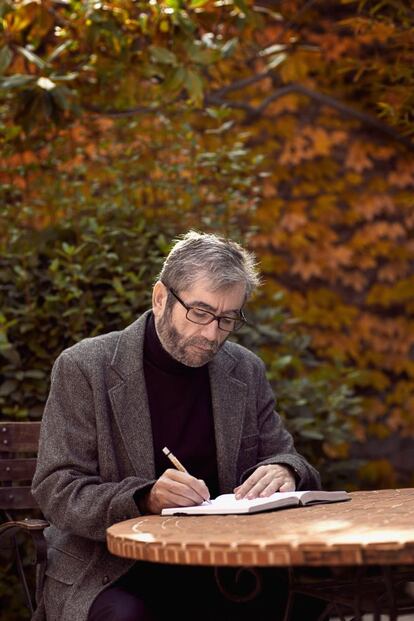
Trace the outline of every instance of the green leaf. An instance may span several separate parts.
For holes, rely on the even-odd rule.
[[[123,285],[120,279],[118,278],[114,278],[112,282],[114,288],[117,294],[124,296],[125,294],[125,290]]]
[[[234,5],[238,8],[244,13],[247,13],[248,11],[248,6],[246,0],[232,0],[234,1]]]
[[[221,54],[224,58],[228,58],[229,57],[233,54],[237,47],[238,43],[238,39],[239,38],[235,37],[226,42],[221,48]]]
[[[70,99],[69,98],[71,94],[70,90],[62,86],[53,89],[51,94],[57,105],[60,109],[65,110],[69,110],[71,107]]]
[[[59,270],[60,264],[60,260],[57,258],[56,258],[52,260],[49,266],[49,270],[52,272],[56,272]]]
[[[4,336],[0,334],[0,352],[4,358],[17,367],[21,364],[20,354],[14,347],[10,346]]]
[[[210,107],[205,110],[208,115],[209,116],[217,120],[223,120],[229,117],[231,113],[229,109],[223,106],[219,107]]]
[[[69,256],[72,256],[76,254],[77,250],[75,246],[67,243],[68,242],[63,242],[62,244],[62,248],[65,254]]]
[[[307,439],[322,440],[324,439],[324,436],[322,432],[315,429],[316,430],[304,430],[303,428],[302,433],[303,438]]]
[[[30,62],[34,64],[40,69],[45,69],[48,65],[48,63],[46,62],[38,56],[31,51],[26,48],[21,47],[17,45],[17,50]]]
[[[198,73],[197,73],[191,69],[187,69],[185,79],[185,86],[190,96],[191,101],[198,105],[202,104],[203,96],[203,83],[201,78]]]
[[[279,53],[281,54],[276,54],[272,57],[269,60],[267,64],[268,69],[274,69],[279,65],[285,61],[288,56],[286,53]]]
[[[0,89],[8,89],[17,88],[29,84],[30,82],[34,82],[37,78],[36,76],[19,74],[14,74],[16,75],[11,76],[0,81]]]
[[[143,34],[147,34],[149,30],[148,29],[149,18],[147,14],[143,12],[141,12],[138,18],[138,21],[141,27]]]
[[[3,74],[5,71],[9,66],[12,60],[13,56],[11,51],[9,47],[5,46],[1,48],[0,53],[0,74]]]
[[[8,13],[12,11],[12,8],[9,3],[3,2],[1,3],[0,4],[0,17],[2,18]]]
[[[203,65],[208,65],[215,61],[214,60],[218,58],[219,52],[210,48],[203,47],[200,45],[196,45],[192,42],[188,45],[186,45],[186,50],[189,57],[193,63],[197,63]]]
[[[46,376],[45,372],[38,369],[32,369],[34,370],[29,370],[24,372],[24,377],[33,379],[37,379],[44,380]]]
[[[78,77],[80,75],[76,72],[70,72],[70,73],[62,75],[54,74],[55,73],[50,74],[49,78],[54,81],[63,81],[65,82],[72,81]]]
[[[73,40],[70,39],[65,41],[54,49],[49,55],[47,59],[48,64],[49,63],[53,61],[57,58],[67,49],[72,45],[73,41]]]
[[[210,0],[191,0],[189,7],[191,9],[198,8],[204,6]]]
[[[182,30],[185,34],[191,36],[197,28],[195,24],[190,17],[188,13],[184,11],[181,11],[176,13],[174,17],[177,24]]]
[[[186,73],[185,69],[181,65],[175,69],[172,69],[168,76],[163,85],[167,91],[175,91],[181,88],[184,84]]]
[[[5,381],[0,385],[0,396],[8,396],[17,388],[18,384],[18,382],[10,379]]]
[[[154,62],[176,66],[177,64],[177,58],[175,54],[169,50],[165,48],[156,46],[151,46],[150,49],[151,56]]]
[[[259,52],[259,56],[266,56],[285,51],[287,46],[284,44],[274,44],[265,48]]]
[[[283,21],[283,16],[281,13],[273,11],[269,8],[267,7],[254,5],[252,8],[254,12],[262,13],[270,17],[274,20],[279,22]],[[355,1],[357,0],[353,0],[351,1]]]
[[[221,126],[217,128],[209,129],[205,130],[206,135],[207,134],[219,134],[223,133],[233,127],[235,121],[231,119],[231,121],[224,122]]]

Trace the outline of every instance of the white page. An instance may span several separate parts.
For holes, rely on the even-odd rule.
[[[214,499],[209,502],[205,501],[200,505],[188,507],[179,507],[163,509],[162,515],[179,514],[210,514],[229,514],[254,512],[261,509],[265,510],[280,506],[290,506],[298,504],[297,499],[290,493],[275,493],[270,496],[251,499],[244,498],[237,500],[234,494],[223,494]]]

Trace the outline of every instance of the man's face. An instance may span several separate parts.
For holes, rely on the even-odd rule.
[[[199,367],[209,362],[214,356],[230,334],[218,328],[218,322],[215,320],[206,325],[200,325],[189,321],[186,317],[186,309],[176,300],[172,307],[166,305],[168,291],[162,283],[158,282],[154,287],[153,302],[153,309],[157,333],[164,348],[173,358],[190,367]],[[219,316],[226,316],[235,317],[242,306],[245,298],[245,286],[240,284],[216,291],[209,290],[207,279],[199,279],[190,289],[177,292],[180,298],[186,305],[196,307],[213,313]]]

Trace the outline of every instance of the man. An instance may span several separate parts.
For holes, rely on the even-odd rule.
[[[269,601],[265,594],[242,608],[228,603],[218,591],[212,570],[137,563],[110,555],[105,546],[105,530],[114,523],[148,513],[160,513],[163,507],[196,505],[221,493],[234,492],[238,498],[264,496],[279,490],[319,488],[319,475],[294,448],[292,438],[273,409],[274,401],[262,361],[246,349],[226,339],[245,322],[243,306],[259,283],[253,256],[235,242],[212,235],[189,232],[172,247],[153,290],[152,308],[125,330],[84,340],[63,352],[54,364],[50,393],[44,414],[33,493],[51,526],[47,531],[48,557],[43,599],[34,618],[50,621],[146,621],[166,617],[224,619],[241,618],[240,614],[283,604],[286,590],[272,581]],[[162,450],[166,446],[184,463],[188,473],[173,469]],[[276,619],[274,610],[269,610],[269,616]],[[199,603],[194,614],[194,599]]]

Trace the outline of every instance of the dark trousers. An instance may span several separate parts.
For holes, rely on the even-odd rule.
[[[273,568],[242,569],[232,568],[186,567],[139,562],[116,583],[101,593],[95,600],[89,612],[88,621],[157,621],[169,618],[185,621],[260,621],[267,619],[274,621],[282,621],[285,610],[288,590],[287,571]],[[317,600],[302,596],[296,597],[290,621],[316,621],[325,606]]]

